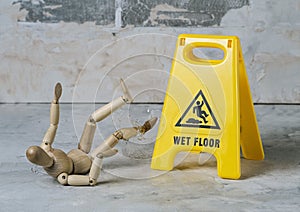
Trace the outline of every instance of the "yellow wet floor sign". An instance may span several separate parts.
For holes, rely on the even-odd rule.
[[[185,151],[193,152],[197,153],[202,152],[207,152],[213,154],[217,160],[218,175],[223,178],[237,179],[241,176],[240,159],[240,146],[242,150],[243,157],[247,159],[260,160],[264,159],[264,154],[256,119],[241,49],[240,43],[238,37],[232,36],[194,35],[185,34],[178,36],[177,46],[174,57],[163,108],[157,137],[152,159],[151,168],[162,170],[172,170],[175,157],[178,152]],[[205,50],[209,56],[201,55],[201,50]],[[215,51],[219,54],[216,56],[210,54]]]

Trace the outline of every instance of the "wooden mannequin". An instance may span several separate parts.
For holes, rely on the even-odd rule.
[[[93,140],[96,127],[96,122],[99,122],[126,103],[131,103],[132,99],[125,84],[121,78],[120,82],[123,91],[123,95],[97,110],[91,115],[86,123],[77,149],[73,149],[67,154],[61,150],[52,148],[52,147],[59,121],[59,99],[62,93],[62,88],[60,83],[57,83],[55,87],[54,98],[51,104],[50,113],[50,126],[47,131],[40,146],[32,146],[27,149],[26,154],[29,161],[37,165],[43,166],[44,170],[51,176],[57,179],[60,184],[67,185],[95,185],[100,174],[103,158],[115,155],[118,151],[112,148],[118,143],[120,139],[126,140],[137,135],[139,133],[143,134],[149,130],[155,125],[157,118],[153,118],[147,121],[141,126],[121,129],[116,131],[101,144],[89,155]]]

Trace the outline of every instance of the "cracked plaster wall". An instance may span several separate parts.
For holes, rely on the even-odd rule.
[[[63,102],[106,102],[121,93],[117,80],[122,77],[127,81],[129,89],[133,90],[137,102],[163,102],[170,67],[177,35],[183,33],[238,35],[241,39],[246,65],[254,102],[263,103],[300,103],[300,0],[279,1],[257,0],[218,0],[213,1],[203,0],[183,0],[179,1],[161,0],[150,1],[144,0],[131,0],[101,1],[89,0],[79,1],[65,0],[22,1],[2,0],[0,4],[0,63],[0,102],[49,102],[52,97],[52,91],[54,84],[59,80],[64,86]]]

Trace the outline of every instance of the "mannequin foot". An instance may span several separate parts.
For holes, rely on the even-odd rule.
[[[123,98],[126,103],[132,103],[133,101],[133,99],[130,93],[129,92],[129,91],[124,81],[122,80],[124,79],[120,79],[121,89],[122,87],[123,93]]]

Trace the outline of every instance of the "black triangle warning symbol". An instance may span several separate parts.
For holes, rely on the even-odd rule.
[[[208,103],[202,91],[203,90],[200,90],[178,121],[175,126],[178,127],[186,127],[199,128],[216,129],[220,129],[220,127],[209,104]]]

